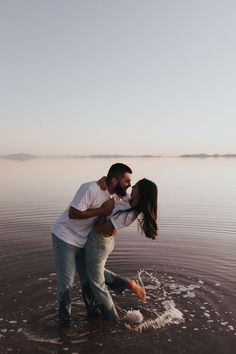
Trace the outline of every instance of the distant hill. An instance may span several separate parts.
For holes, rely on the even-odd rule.
[[[115,158],[113,159],[120,158],[159,158],[162,156],[156,155],[131,155],[113,154],[93,154],[91,155],[57,155],[45,156],[43,157],[50,158],[89,158],[96,158],[100,159],[109,158]]]
[[[17,154],[12,154],[4,155],[0,155],[1,160],[2,159],[17,160],[23,161],[33,159],[38,157],[33,155],[23,153],[19,153]]]
[[[112,154],[94,154],[92,155],[56,155],[42,156],[40,157],[49,158],[102,158],[100,159],[107,158],[115,158],[113,159],[120,158],[158,158],[162,156],[154,155],[132,155]],[[0,159],[4,159],[17,160],[23,161],[38,158],[41,156],[37,156],[29,154],[21,153],[16,154],[0,155]]]
[[[162,156],[152,155],[129,155],[113,154],[114,155],[106,154],[102,155],[96,154],[98,155],[90,155],[86,157],[97,158],[153,158],[160,157]]]
[[[236,156],[236,154],[222,154],[224,155],[217,154],[213,154],[211,155],[203,153],[199,153],[201,154],[187,154],[181,155],[178,157],[185,158],[193,158],[191,157],[200,158],[210,158],[208,157],[215,158],[219,158],[224,157],[229,158],[233,157],[234,159]]]

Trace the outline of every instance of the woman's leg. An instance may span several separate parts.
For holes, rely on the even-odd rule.
[[[77,253],[76,256],[76,268],[77,272],[79,275],[80,283],[82,291],[83,299],[87,310],[87,314],[90,316],[95,316],[97,315],[96,310],[96,302],[92,291],[90,286],[88,277],[86,269],[85,258],[85,248],[80,248]]]
[[[129,289],[129,278],[122,277],[115,273],[110,271],[107,269],[105,269],[104,272],[105,282],[107,286],[111,289],[115,291],[115,293],[120,294],[126,289]]]
[[[118,294],[121,294],[125,289],[129,289],[135,293],[142,301],[144,301],[146,297],[145,289],[135,282],[135,280],[119,276],[119,275],[110,271],[106,269],[105,269],[104,273],[106,285],[113,290]]]
[[[108,320],[113,320],[118,319],[118,315],[111,296],[109,292],[105,283],[105,278],[104,274],[105,266],[106,261],[109,255],[112,251],[114,247],[114,237],[105,237],[96,233],[94,229],[90,233],[88,239],[85,252],[86,268],[90,286],[93,293],[96,301],[101,311],[103,317]]]

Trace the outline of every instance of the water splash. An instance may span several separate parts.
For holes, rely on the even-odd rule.
[[[154,329],[158,329],[167,325],[184,323],[185,319],[184,321],[183,313],[176,308],[173,300],[169,300],[171,301],[165,301],[162,303],[165,309],[165,311],[160,315],[155,318],[156,319],[147,320],[143,322],[134,328],[134,330],[140,332],[141,334],[143,330],[146,329],[150,328]]]
[[[154,329],[158,329],[167,325],[184,323],[184,318],[182,312],[176,308],[175,302],[172,300],[166,300],[168,294],[161,282],[151,273],[145,270],[140,270],[138,273],[138,278],[143,287],[144,285],[143,281],[142,276],[148,277],[151,281],[152,284],[148,284],[145,288],[148,290],[160,290],[165,301],[162,301],[161,304],[163,306],[164,312],[157,315],[154,310],[153,312],[157,316],[153,319],[148,319],[143,322],[143,316],[140,311],[128,311],[125,317],[126,325],[127,328],[137,331],[141,333],[145,329],[151,328]],[[132,323],[136,323],[140,323],[132,328]]]
[[[143,316],[141,312],[139,311],[141,310],[129,310],[128,312],[127,310],[126,316],[125,314],[124,320],[129,323],[141,323],[143,320]]]
[[[157,288],[161,288],[161,283],[154,275],[153,277],[153,273],[151,273],[145,270],[142,270],[138,271],[138,278],[140,282],[142,285],[143,286],[144,286],[141,275],[147,275],[156,286]]]

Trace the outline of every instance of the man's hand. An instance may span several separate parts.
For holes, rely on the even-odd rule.
[[[110,198],[110,199],[104,202],[101,207],[103,211],[103,213],[101,214],[105,214],[109,215],[112,211],[114,207],[115,202],[113,198]]]
[[[97,183],[102,190],[106,190],[107,188],[107,186],[106,177],[104,176],[98,180]]]

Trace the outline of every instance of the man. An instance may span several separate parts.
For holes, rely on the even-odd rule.
[[[132,171],[127,165],[120,163],[116,163],[110,167],[106,179],[107,188],[104,191],[96,181],[85,183],[78,190],[69,206],[54,224],[52,228],[53,247],[57,281],[57,294],[59,318],[59,328],[65,328],[70,326],[71,318],[71,294],[76,270],[79,274],[83,297],[88,311],[89,305],[93,298],[91,291],[88,285],[88,281],[86,273],[84,256],[87,237],[98,217],[102,215],[111,213],[114,206],[114,199],[110,197],[115,193],[123,198],[126,194],[127,189],[131,184],[131,177]]]

